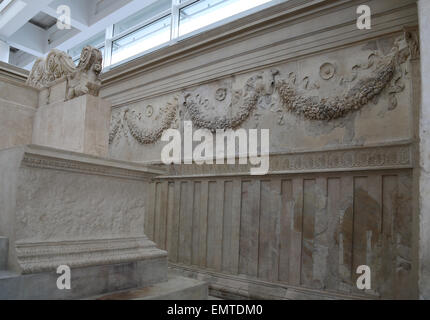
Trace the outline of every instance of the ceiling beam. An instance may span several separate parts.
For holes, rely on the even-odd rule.
[[[42,8],[43,12],[53,17],[58,18],[57,9],[60,5],[66,5],[70,8],[71,14],[71,26],[79,30],[84,31],[88,28],[89,24],[90,9],[92,6],[91,1],[85,0],[55,0],[48,5]]]
[[[4,9],[1,15],[8,16],[8,21],[4,25],[0,25],[0,34],[2,37],[9,38],[13,35],[20,29],[44,7],[48,6],[53,0],[15,0],[11,5]],[[2,19],[3,22],[7,19]],[[19,10],[16,9],[19,7]]]
[[[13,37],[8,39],[8,43],[12,46],[16,48],[38,57],[42,57],[46,53],[48,45],[48,38],[47,34],[45,30],[34,25],[30,23],[27,23],[16,32],[14,33]]]
[[[36,57],[42,57],[53,48],[65,51],[79,44],[100,33],[105,31],[108,26],[116,23],[145,8],[156,2],[158,0],[106,0],[102,2],[95,0],[14,0],[1,12],[0,27],[0,38],[8,42],[11,46],[24,51]],[[71,11],[71,30],[61,30],[55,25],[47,30],[38,27],[28,22],[41,11],[55,18],[58,18],[57,9],[58,5],[66,5],[70,7]]]
[[[56,44],[56,48],[65,51],[85,41],[101,32],[104,32],[109,25],[114,24],[130,16],[130,15],[156,2],[158,0],[149,0],[145,1],[139,0],[115,0],[112,5],[114,8],[110,6],[106,9],[99,12],[90,18],[90,26],[84,30],[86,32],[81,32],[60,44]],[[51,45],[50,48],[55,47]]]

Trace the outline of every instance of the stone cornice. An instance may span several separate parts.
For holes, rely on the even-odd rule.
[[[85,267],[96,265],[113,264],[166,257],[167,253],[156,248],[155,244],[145,236],[140,237],[128,238],[64,241],[48,242],[32,242],[20,241],[16,243],[17,257],[23,273],[32,273],[56,270],[59,265],[65,264],[72,268]]]
[[[355,293],[351,294],[344,294],[326,290],[321,290],[290,285],[280,282],[274,283],[241,275],[234,275],[217,272],[213,270],[208,270],[194,266],[190,266],[177,263],[169,263],[169,269],[184,276],[192,278],[203,279],[208,282],[211,291],[219,292],[228,297],[233,297],[241,299],[249,299],[253,300],[266,299],[270,297],[274,300],[284,299],[289,300],[304,300],[318,300],[322,299],[331,300],[371,300],[378,299],[378,296],[367,296],[359,295]]]
[[[414,168],[413,145],[410,141],[404,143],[362,147],[354,147],[315,151],[274,154],[270,155],[270,167],[268,175],[332,172],[353,171],[383,170],[402,169],[409,169]],[[240,165],[237,160],[235,164],[227,164],[221,165],[211,164],[198,165],[194,164],[188,165],[173,165],[169,166],[169,172],[164,176],[156,177],[160,179],[179,179],[221,177],[250,176],[250,164],[244,165]]]
[[[0,61],[0,79],[3,81],[7,81],[16,85],[24,86],[27,87],[25,83],[29,74],[27,70],[19,68],[10,64],[6,63]]]
[[[135,163],[97,157],[84,154],[45,147],[32,145],[24,147],[22,166],[68,171],[81,173],[101,175],[131,179],[143,180],[152,178],[157,175],[164,174],[163,170]]]

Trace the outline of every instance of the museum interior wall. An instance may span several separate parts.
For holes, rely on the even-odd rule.
[[[38,91],[25,85],[25,82],[28,72],[4,63],[0,62],[0,110],[2,115],[0,118],[0,127],[2,139],[0,139],[0,149],[18,145],[31,143],[33,122],[34,117],[38,103]]]
[[[94,148],[87,149],[79,142],[72,151],[90,153],[93,163],[105,150],[116,166],[123,166],[124,161],[153,168],[144,174],[145,186],[136,183],[141,169],[132,167],[135,178],[109,171],[108,178],[88,176],[84,165],[79,176],[86,187],[76,193],[90,192],[100,201],[108,193],[112,208],[126,207],[132,216],[123,235],[147,237],[167,253],[171,272],[209,282],[211,295],[228,298],[299,299],[390,299],[419,298],[418,119],[420,100],[420,64],[417,4],[415,0],[291,0],[200,34],[131,61],[102,74],[100,99],[112,106],[108,144],[103,146],[97,132],[88,135]],[[160,154],[166,142],[161,141],[162,132],[170,128],[182,130],[185,121],[191,121],[195,129],[270,129],[270,167],[267,175],[250,175],[250,164],[161,164]],[[78,113],[55,107],[55,116],[49,110],[56,102],[55,90],[64,90],[60,83],[49,93],[25,85],[28,73],[2,64],[0,76],[0,111],[8,116],[0,118],[1,149],[23,144],[39,143],[61,149],[62,144],[72,145],[78,138],[59,134],[60,140],[48,141],[58,119],[75,118]],[[74,184],[78,176],[63,176],[55,170],[61,164],[54,162],[53,172],[42,176],[36,169],[24,168],[18,176],[34,182],[39,179],[55,191],[55,185]],[[368,3],[372,8],[372,29],[359,31],[356,26],[356,7]],[[364,291],[356,288],[357,268],[367,264],[372,270],[372,289]],[[96,106],[89,116],[102,112],[97,128],[104,126],[106,105],[75,97],[68,106],[79,108],[84,104]],[[101,213],[100,219],[82,221],[90,225],[95,220],[106,226],[113,213],[102,206],[94,210]],[[18,190],[25,199],[40,196],[34,190],[23,183]],[[22,152],[36,155],[28,158],[46,157],[46,151],[28,150]],[[44,203],[41,199],[36,214],[43,216]],[[74,226],[89,236],[94,230]],[[22,234],[31,238],[31,229]],[[134,223],[144,226],[143,233]],[[8,179],[3,169],[1,179]],[[95,191],[97,185],[106,191]],[[5,155],[0,161],[9,163]]]
[[[154,180],[149,193],[145,226],[146,234],[168,253],[172,270],[210,282],[212,294],[224,297],[273,298],[418,298],[416,175],[416,136],[419,101],[419,57],[416,1],[289,1],[135,60],[104,74],[101,96],[113,103],[109,151],[111,157],[131,161],[159,164],[161,151],[166,142],[160,140],[162,132],[168,128],[182,129],[184,121],[192,121],[194,128],[219,129],[270,129],[270,168],[268,176],[250,176],[249,165],[232,164],[220,165],[170,165],[167,174]],[[355,25],[358,4],[369,4],[373,9],[372,30],[358,30]],[[358,265],[368,265],[373,272],[372,290],[360,291],[355,286]]]
[[[0,65],[0,106],[2,113],[0,125],[1,130],[0,161],[0,299],[72,299],[93,298],[123,290],[141,288],[147,289],[145,298],[166,296],[166,290],[157,286],[156,294],[147,288],[172,280],[167,274],[167,252],[159,249],[144,233],[145,199],[151,179],[165,172],[150,166],[107,158],[111,104],[98,96],[102,58],[100,50],[87,46],[82,51],[79,65],[75,66],[71,58],[63,52],[56,50],[51,51],[46,58],[37,60],[31,74],[6,65]],[[175,276],[173,280],[182,285],[175,291],[202,299],[207,298],[207,285],[196,281],[189,283]],[[66,290],[60,290],[57,271],[60,266],[73,270],[72,285]]]

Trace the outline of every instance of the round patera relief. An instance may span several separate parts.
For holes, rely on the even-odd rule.
[[[331,63],[327,63],[329,62],[322,64],[320,68],[320,75],[322,79],[327,80],[331,79],[335,74],[336,70],[335,71],[335,66]]]
[[[153,111],[153,107],[152,105],[148,105],[146,108],[145,113],[147,117],[151,117],[153,115],[154,109]]]
[[[226,97],[227,93],[227,89],[225,88],[220,88],[216,90],[215,96],[216,100],[220,101],[224,101]]]

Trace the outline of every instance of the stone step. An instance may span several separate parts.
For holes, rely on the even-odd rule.
[[[4,237],[0,237],[0,272],[1,270],[5,270],[7,269],[8,257],[8,238]]]
[[[166,282],[159,283],[155,285],[139,289],[129,290],[91,298],[97,300],[208,300],[208,285],[204,282],[179,276],[175,276],[169,275],[168,281]]]
[[[15,273],[8,271],[0,270],[0,280],[2,280],[12,278],[19,277],[19,275]]]

